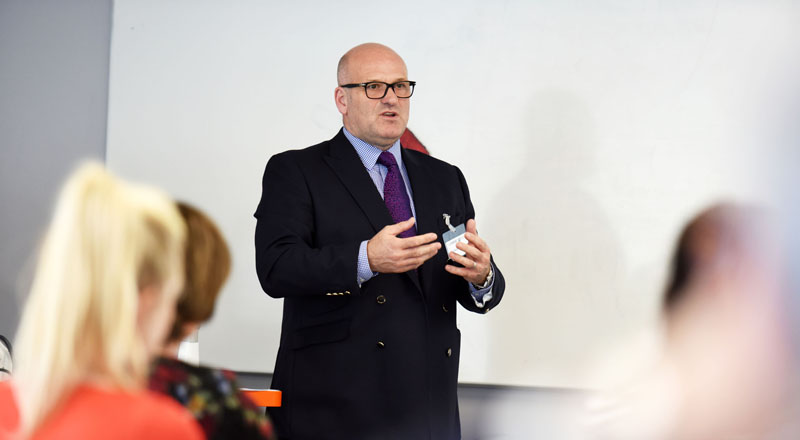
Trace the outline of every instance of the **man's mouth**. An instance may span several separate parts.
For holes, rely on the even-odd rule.
[[[397,116],[397,113],[393,112],[385,112],[381,113],[381,116],[388,117],[393,117]]]

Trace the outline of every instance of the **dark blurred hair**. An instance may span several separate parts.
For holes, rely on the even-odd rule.
[[[6,348],[9,354],[9,355],[13,355],[12,348],[12,346],[10,342],[5,336],[1,335],[0,336],[0,343],[4,345]]]
[[[664,311],[669,314],[683,299],[688,289],[697,278],[715,271],[726,271],[730,274],[741,268],[740,264],[745,264],[743,258],[755,249],[753,244],[757,236],[756,230],[765,225],[762,211],[753,207],[726,203],[712,206],[699,214],[685,226],[680,236],[672,259],[670,275],[664,297]]]
[[[184,202],[178,202],[177,207],[187,226],[185,261],[185,286],[177,304],[175,321],[167,339],[168,343],[178,341],[184,337],[183,328],[185,324],[206,322],[213,315],[216,299],[230,271],[231,259],[229,248],[222,234],[210,218],[196,208]]]

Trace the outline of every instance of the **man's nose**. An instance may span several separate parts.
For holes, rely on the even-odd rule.
[[[399,99],[396,94],[395,91],[394,87],[388,87],[388,88],[385,95],[382,99],[381,102],[390,103],[396,103]]]

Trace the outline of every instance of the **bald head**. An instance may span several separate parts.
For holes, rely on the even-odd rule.
[[[365,43],[354,47],[347,52],[340,58],[337,69],[337,80],[339,85],[355,82],[360,80],[354,79],[353,66],[360,66],[366,63],[373,62],[398,62],[402,64],[404,70],[406,69],[405,64],[401,57],[392,49],[384,45],[377,43]]]
[[[388,47],[374,43],[367,43],[352,48],[340,59],[337,75],[338,85],[335,89],[334,95],[337,108],[342,115],[343,125],[351,134],[364,141],[383,150],[390,148],[401,136],[405,130],[409,114],[409,97],[399,98],[393,84],[408,80],[406,65],[400,56]],[[391,85],[382,98],[368,98],[365,87],[358,86],[369,82],[378,82]]]

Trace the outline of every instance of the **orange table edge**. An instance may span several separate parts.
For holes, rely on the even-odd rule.
[[[244,388],[240,391],[258,406],[265,407],[280,407],[282,394],[280,390],[264,389],[254,389]]]

